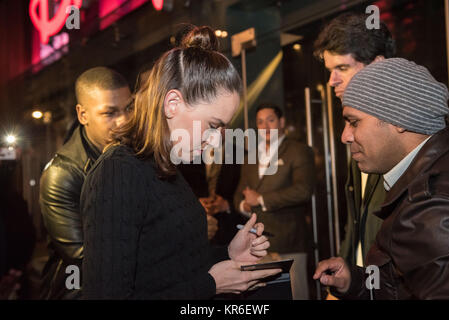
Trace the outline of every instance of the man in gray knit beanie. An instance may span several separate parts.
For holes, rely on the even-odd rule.
[[[390,170],[402,159],[431,135],[445,128],[445,117],[449,112],[447,101],[449,94],[445,85],[436,81],[425,67],[416,64],[402,58],[391,58],[371,64],[355,75],[350,82],[343,96],[343,117],[348,122],[342,135],[342,142],[350,145],[352,157],[358,162],[359,167],[363,172],[384,174]],[[376,125],[367,127],[368,122]],[[369,128],[367,132],[363,130]]]
[[[332,258],[319,263],[313,279],[319,279],[325,285],[331,286],[331,292],[339,298],[364,299],[372,298],[385,299],[449,299],[449,209],[449,129],[446,125],[445,118],[449,111],[447,104],[449,94],[446,86],[436,81],[425,67],[401,58],[392,58],[367,65],[352,78],[343,95],[343,116],[346,122],[341,138],[342,142],[350,146],[351,155],[362,172],[383,174],[384,186],[387,191],[386,199],[376,215],[384,221],[373,245],[366,256],[366,264],[370,269],[358,267],[348,267],[342,258]],[[377,276],[377,280],[366,279],[365,272]]]
[[[343,97],[343,106],[348,106],[360,110],[386,122],[396,125],[412,132],[427,134],[433,134],[445,127],[445,116],[449,110],[447,106],[448,91],[445,85],[436,81],[426,68],[402,58],[392,58],[381,62],[375,63],[362,73],[353,78]]]

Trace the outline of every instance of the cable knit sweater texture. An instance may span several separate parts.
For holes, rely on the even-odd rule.
[[[215,293],[215,283],[208,271],[214,263],[228,258],[226,248],[214,248],[210,246],[207,237],[207,224],[204,210],[179,172],[173,181],[162,180],[157,177],[154,162],[140,160],[135,157],[130,149],[124,146],[114,146],[106,151],[98,160],[89,173],[83,186],[81,197],[85,251],[82,272],[83,299],[210,299]]]

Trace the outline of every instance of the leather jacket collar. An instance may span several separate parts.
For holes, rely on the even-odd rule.
[[[93,164],[98,158],[101,154],[95,146],[90,142],[85,133],[84,126],[80,125],[74,131],[70,138],[62,147],[57,153],[58,156],[62,156],[69,159],[73,163],[81,170],[86,174],[89,170]]]
[[[383,209],[392,205],[409,189],[411,183],[420,176],[424,176],[423,179],[426,180],[428,175],[433,173],[426,173],[438,159],[441,155],[449,151],[449,127],[447,127],[433,135],[422,148],[416,156],[408,168],[392,188],[386,195],[386,198],[382,206],[382,210],[376,213],[380,218],[384,219],[392,212],[389,210],[383,210]]]

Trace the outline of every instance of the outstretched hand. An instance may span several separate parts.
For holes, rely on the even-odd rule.
[[[319,262],[319,263],[313,276],[314,281],[315,280],[319,279],[322,284],[328,286],[332,286],[336,288],[339,292],[344,293],[348,290],[351,282],[351,276],[349,268],[346,264],[343,258],[339,257],[335,257]]]
[[[262,235],[265,226],[261,223],[256,223],[257,218],[256,214],[253,213],[245,225],[234,237],[228,247],[229,257],[234,261],[254,263],[258,261],[262,258],[267,255],[267,249],[269,248],[270,244],[266,236]],[[251,228],[256,228],[256,235],[250,232]]]

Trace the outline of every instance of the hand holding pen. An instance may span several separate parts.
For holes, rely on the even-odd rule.
[[[229,245],[228,248],[229,257],[234,261],[247,262],[256,262],[267,255],[267,249],[269,248],[270,244],[267,237],[263,235],[264,227],[263,223],[256,223],[257,218],[256,214],[253,213],[250,218],[240,231],[238,231]]]
[[[271,233],[266,231],[263,231],[262,235],[264,235],[269,237],[273,237],[275,236]],[[255,228],[251,228],[249,231],[249,232],[254,234],[257,235],[257,230]],[[239,224],[235,226],[238,228],[236,229],[242,230],[244,227],[244,225]]]

